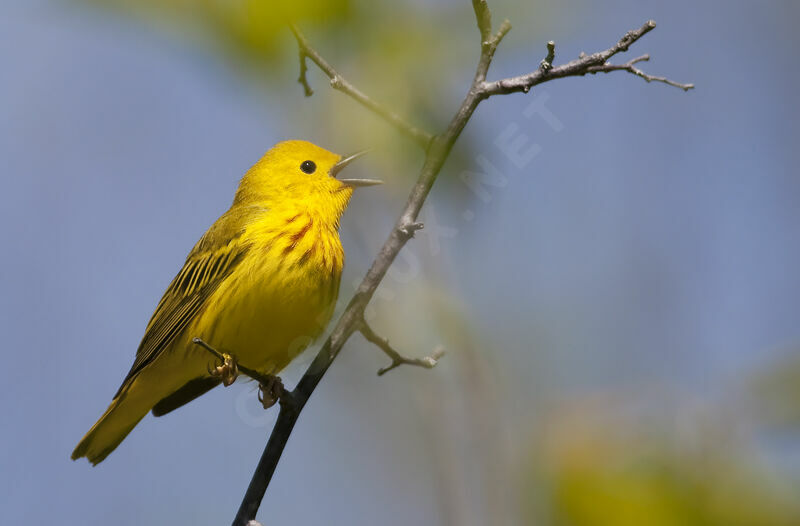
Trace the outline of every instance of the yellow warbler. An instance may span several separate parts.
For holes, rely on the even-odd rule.
[[[220,383],[221,378],[208,372],[212,356],[191,342],[197,336],[218,350],[232,354],[243,366],[265,374],[276,374],[321,333],[331,316],[338,293],[344,256],[338,233],[340,218],[349,203],[354,187],[377,184],[381,181],[336,179],[337,172],[361,154],[344,158],[305,141],[285,141],[274,146],[243,176],[230,209],[208,229],[191,251],[178,275],[173,279],[148,324],[131,369],[106,411],[75,448],[71,458],[86,457],[95,465],[111,453],[149,411],[160,417],[201,395]]]

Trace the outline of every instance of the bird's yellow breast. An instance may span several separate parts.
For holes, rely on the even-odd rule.
[[[322,333],[333,312],[337,298],[344,256],[336,225],[309,210],[293,211],[284,213],[271,211],[247,226],[242,241],[250,246],[238,272],[231,275],[210,298],[208,306],[196,322],[194,331],[207,342],[219,350],[234,354],[242,365],[268,373],[277,373]]]

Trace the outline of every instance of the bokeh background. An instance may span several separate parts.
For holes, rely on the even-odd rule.
[[[404,367],[379,378],[374,374],[388,360],[354,335],[301,416],[258,515],[262,524],[593,525],[800,525],[800,199],[796,49],[797,2],[491,1],[496,26],[506,16],[515,26],[497,53],[491,79],[537,68],[550,38],[557,42],[556,63],[609,46],[651,17],[660,25],[618,60],[650,52],[644,70],[699,86],[689,93],[620,73],[551,82],[529,94],[493,98],[480,106],[450,158],[423,214],[427,227],[401,256],[368,311],[374,326],[407,354],[422,356],[441,344],[449,353],[433,371]],[[312,67],[313,97],[305,99],[297,79],[297,50],[282,20],[293,16],[319,50],[352,82],[434,132],[444,126],[467,87],[479,50],[469,1],[314,2],[293,5],[249,0],[58,2],[4,2],[0,22],[0,220],[0,319],[3,353],[0,507],[5,524],[227,524],[233,518],[277,412],[259,410],[252,382],[218,389],[162,420],[147,416],[116,452],[97,468],[68,460],[72,447],[106,407],[128,368],[153,307],[194,242],[229,204],[239,177],[272,143],[302,137],[338,152],[376,148],[354,171],[389,182],[356,195],[340,229],[348,258],[342,288],[345,301],[387,234],[422,160],[415,146],[337,91]],[[497,144],[521,136],[537,154],[523,164],[506,155]],[[491,165],[495,184],[476,192],[467,182]],[[291,386],[311,359],[307,354],[283,374]],[[551,113],[526,112],[532,103]]]

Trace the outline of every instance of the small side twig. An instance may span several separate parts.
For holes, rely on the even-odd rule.
[[[444,354],[444,350],[441,346],[437,347],[431,355],[421,358],[407,358],[402,355],[392,347],[387,339],[380,336],[372,329],[366,321],[362,320],[359,330],[365,338],[383,351],[392,361],[391,365],[378,370],[377,375],[381,376],[390,371],[402,365],[411,365],[430,369],[436,366],[438,362]]]
[[[300,62],[300,75],[297,81],[303,85],[305,95],[309,96],[314,93],[307,80],[307,70],[306,59],[310,59],[329,77],[331,87],[346,94],[388,122],[397,129],[411,138],[426,150],[433,137],[431,134],[411,124],[397,114],[373,100],[350,83],[335,70],[311,45],[295,24],[288,25],[296,40],[299,48]]]
[[[314,92],[309,83],[307,77],[307,73],[308,69],[307,64],[307,56],[305,52],[301,48],[299,51],[299,66],[300,64],[298,81],[303,87],[305,96],[308,97],[312,96]]]
[[[555,56],[555,41],[548,41],[546,45],[547,49],[547,53],[545,58],[541,61],[539,67],[541,70],[548,71],[553,68],[553,63]]]
[[[676,82],[662,76],[655,76],[644,73],[642,70],[633,65],[639,62],[649,61],[650,57],[648,53],[623,64],[604,64],[600,66],[594,66],[587,69],[587,72],[592,74],[601,73],[609,73],[615,71],[627,71],[642,78],[647,82],[661,82],[668,85],[682,89],[685,91],[695,88],[694,84],[690,83],[685,84]]]

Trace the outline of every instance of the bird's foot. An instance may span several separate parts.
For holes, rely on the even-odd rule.
[[[277,403],[286,392],[284,386],[280,377],[272,375],[267,375],[265,379],[267,382],[260,382],[259,385],[258,399],[261,403],[264,409],[268,409]]]
[[[196,337],[192,339],[192,343],[203,348],[216,357],[222,364],[207,367],[208,373],[213,377],[219,378],[226,387],[234,383],[239,373],[239,368],[235,357],[227,353],[222,353],[201,339]]]
[[[226,387],[234,383],[239,373],[238,365],[235,358],[231,355],[227,353],[222,353],[222,363],[213,367],[208,369],[208,371],[211,376],[219,378]]]

